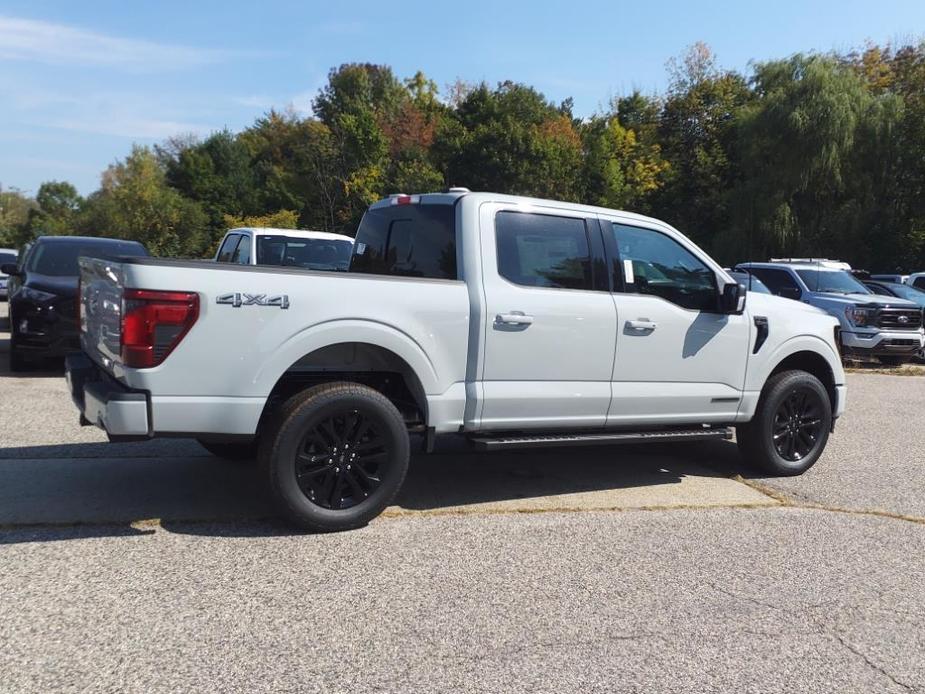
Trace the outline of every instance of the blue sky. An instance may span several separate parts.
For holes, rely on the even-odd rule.
[[[781,0],[774,2],[695,2],[691,0],[548,2],[361,2],[162,0],[155,2],[96,1],[62,2],[0,0],[0,184],[33,193],[44,179],[70,180],[86,195],[98,186],[100,171],[129,151],[133,142],[153,144],[172,134],[244,128],[269,108],[291,106],[306,112],[331,67],[347,62],[389,63],[401,78],[422,70],[442,87],[459,78],[469,82],[511,80],[528,82],[556,101],[572,96],[579,115],[592,114],[612,97],[637,88],[647,92],[661,90],[666,82],[665,62],[696,41],[708,42],[724,67],[746,70],[750,61],[786,56],[798,51],[848,49],[866,42],[916,41],[925,36],[925,1]]]

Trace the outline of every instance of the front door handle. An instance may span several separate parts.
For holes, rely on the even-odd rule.
[[[657,328],[657,323],[649,320],[638,319],[636,320],[629,320],[626,324],[630,329],[637,330],[643,330],[652,331]]]
[[[519,311],[514,311],[507,313],[501,313],[496,315],[495,322],[500,324],[523,325],[529,325],[533,323],[534,318]]]

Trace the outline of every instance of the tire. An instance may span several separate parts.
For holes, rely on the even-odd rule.
[[[258,452],[258,445],[256,440],[236,443],[224,442],[213,442],[197,439],[198,443],[210,453],[215,456],[230,461],[251,461],[256,460]]]
[[[832,423],[831,401],[825,388],[815,376],[803,371],[787,371],[773,375],[765,385],[753,420],[737,427],[737,442],[745,461],[774,476],[799,476],[815,464],[825,448]]]
[[[878,356],[877,358],[880,363],[886,366],[896,367],[900,366],[906,362],[908,358],[901,356],[888,356]]]
[[[283,515],[301,529],[319,532],[341,531],[361,527],[380,514],[396,496],[406,476],[410,454],[410,444],[406,425],[399,411],[384,395],[364,385],[346,382],[336,382],[313,387],[292,397],[274,414],[261,438],[259,457],[268,477],[270,488]]]

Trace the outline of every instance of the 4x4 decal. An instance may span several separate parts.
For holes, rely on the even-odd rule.
[[[253,305],[260,306],[277,307],[283,309],[288,309],[290,304],[288,295],[274,295],[238,293],[238,292],[219,295],[216,300],[216,304],[230,305],[234,307],[248,306]]]

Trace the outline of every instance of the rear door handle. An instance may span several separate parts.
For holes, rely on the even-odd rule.
[[[630,320],[625,324],[630,328],[636,330],[646,330],[651,331],[657,329],[657,323],[647,320],[637,319],[639,320]]]
[[[501,324],[524,325],[528,325],[532,324],[534,320],[533,316],[530,316],[518,311],[514,311],[507,313],[501,313],[496,315],[495,322]]]

